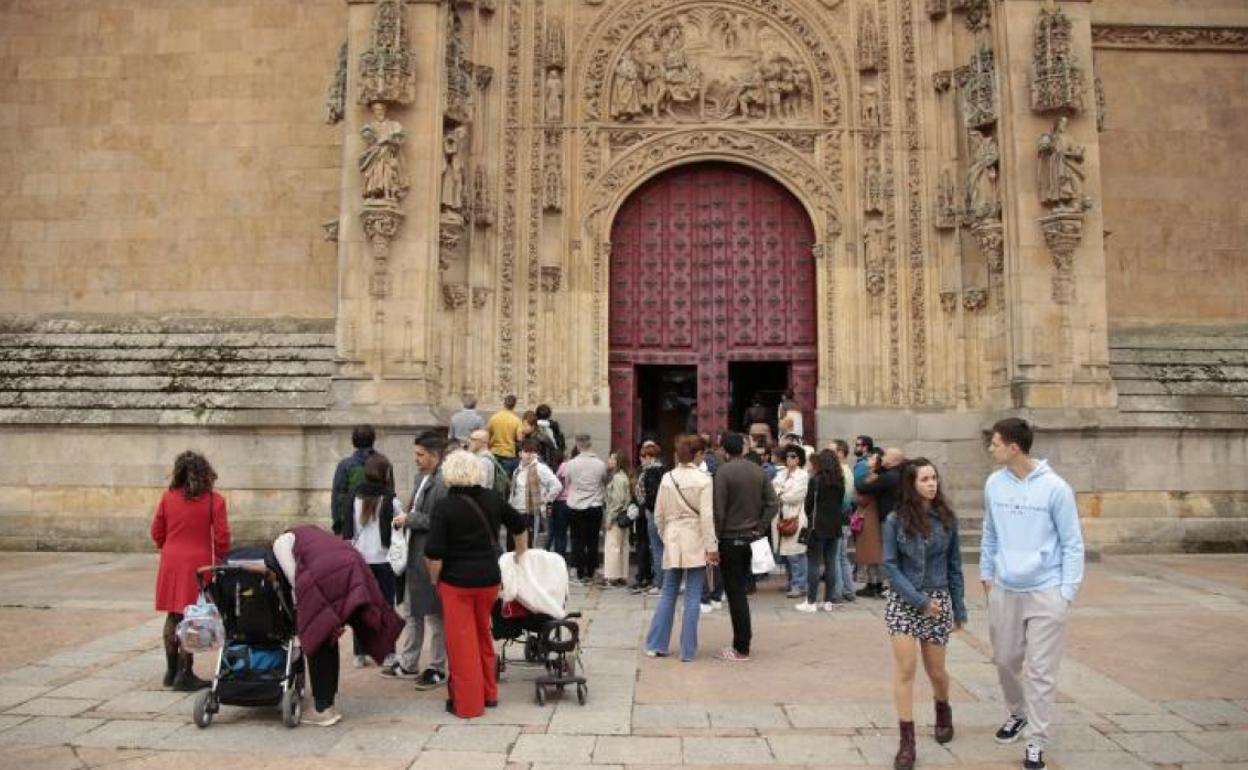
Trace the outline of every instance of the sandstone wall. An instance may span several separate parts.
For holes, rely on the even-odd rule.
[[[319,223],[337,217],[341,132],[324,124],[324,100],[344,33],[344,0],[261,0],[104,2],[100,0],[14,0],[0,4],[0,201],[0,307],[6,312],[38,314],[107,313],[135,314],[178,313],[259,317],[333,317],[338,264],[333,243],[324,242]]]

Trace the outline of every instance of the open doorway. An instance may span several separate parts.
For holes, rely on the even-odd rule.
[[[674,441],[677,435],[696,431],[697,381],[697,366],[638,365],[636,369],[637,395],[638,442],[652,440],[658,442],[665,465],[672,466]]]
[[[772,438],[776,438],[779,406],[785,391],[789,386],[789,363],[785,361],[752,362],[730,362],[729,367],[729,393],[730,429],[748,434],[750,426],[746,423],[745,416],[756,398],[766,410]]]

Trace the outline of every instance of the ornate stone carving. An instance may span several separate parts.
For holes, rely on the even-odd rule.
[[[868,85],[862,88],[860,103],[860,127],[863,132],[874,132],[879,130],[881,126],[879,97],[876,88]]]
[[[492,81],[494,75],[494,71],[493,67],[486,65],[476,65],[474,70],[475,82],[479,91],[485,91],[489,86]]]
[[[558,18],[553,18],[547,23],[544,50],[545,62],[546,68],[563,70],[565,66],[565,38],[562,20]]]
[[[561,71],[552,67],[547,73],[543,89],[544,93],[544,107],[546,123],[560,123],[563,118],[563,101],[564,89]]]
[[[444,61],[445,82],[444,103],[445,114],[452,120],[462,124],[472,120],[472,85],[476,75],[475,66],[467,60],[463,38],[463,24],[457,12],[451,11],[448,15],[449,30]]]
[[[992,49],[985,44],[980,46],[966,67],[958,69],[955,75],[961,94],[962,115],[964,125],[967,129],[988,127],[995,124],[998,116],[994,55]]]
[[[966,173],[964,218],[967,224],[972,225],[991,220],[1000,220],[1000,201],[998,189],[998,178],[1000,158],[999,150],[995,138],[977,130],[970,130],[968,137],[971,162]]]
[[[486,15],[493,14],[496,10],[496,0],[478,0],[477,7],[479,12]]]
[[[1070,18],[1051,0],[1046,0],[1038,15],[1033,36],[1033,58],[1030,79],[1030,91],[1031,109],[1036,113],[1067,112],[1077,113],[1083,109],[1084,78],[1073,50],[1072,25]]]
[[[370,282],[370,292],[377,297],[385,297],[388,293],[389,282],[387,268],[390,244],[394,240],[405,217],[395,201],[377,199],[365,201],[361,216],[361,220],[365,236],[370,244],[374,259],[373,273]]]
[[[388,119],[386,104],[382,101],[374,101],[371,105],[373,120],[360,130],[366,146],[359,158],[358,163],[362,178],[362,194],[365,200],[400,201],[407,195],[409,183],[402,155],[402,146],[405,141],[405,131],[398,121]]]
[[[692,0],[644,0],[622,7],[618,13],[602,15],[587,32],[586,71],[578,81],[584,83],[583,101],[586,118],[597,121],[607,115],[616,120],[645,119],[657,121],[756,118],[768,108],[782,119],[795,114],[802,119],[814,119],[817,106],[825,124],[839,121],[838,81],[831,66],[825,35],[813,28],[803,12],[785,0],[741,0],[732,7],[707,8]],[[832,49],[840,65],[845,65],[842,51]]]
[[[369,104],[378,101],[407,105],[415,98],[415,56],[411,50],[403,2],[399,0],[379,0],[375,8],[370,34],[369,47],[360,55],[358,103]]]
[[[1073,261],[1075,251],[1082,240],[1084,220],[1082,212],[1068,211],[1060,211],[1039,219],[1044,238],[1054,263],[1055,271],[1052,287],[1052,299],[1059,304],[1069,304],[1074,298]]]
[[[1095,48],[1168,49],[1225,51],[1248,51],[1248,27],[1214,27],[1101,24],[1092,26],[1092,43]]]
[[[495,209],[492,189],[489,184],[488,172],[484,166],[478,164],[474,173],[472,218],[474,225],[479,228],[485,228],[494,225]]]
[[[998,220],[984,220],[972,226],[971,231],[975,238],[981,252],[985,257],[990,273],[999,274],[1004,271],[1004,237],[1002,223]]]
[[[326,102],[326,122],[331,125],[339,123],[343,119],[345,112],[348,47],[347,43],[343,41],[339,50],[337,68],[329,89]]]
[[[955,0],[955,7],[962,7],[965,11],[965,20],[967,28],[974,33],[987,32],[991,10],[990,0],[963,0],[959,2]]]
[[[863,237],[863,259],[866,275],[866,287],[869,294],[874,297],[880,296],[886,288],[884,249],[884,232],[882,227],[877,224],[868,225]]]
[[[953,80],[953,73],[949,70],[941,70],[933,73],[932,78],[933,89],[939,94],[943,94],[951,89]]]
[[[321,227],[324,233],[323,237],[326,242],[338,242],[339,236],[339,221],[336,219],[322,223]]]
[[[880,44],[879,29],[876,23],[874,9],[870,6],[863,3],[858,20],[857,55],[857,65],[860,72],[877,71],[880,61]]]
[[[441,181],[441,205],[443,221],[463,221],[465,176],[463,156],[467,134],[467,127],[460,125],[445,131],[443,143],[443,156],[444,160]]]
[[[1038,190],[1041,201],[1044,205],[1057,209],[1083,211],[1091,205],[1091,201],[1085,199],[1082,192],[1085,175],[1082,166],[1085,154],[1084,148],[1071,142],[1066,134],[1067,118],[1063,116],[1057,118],[1051,131],[1041,136],[1038,146],[1039,165],[1037,170]]]
[[[769,134],[776,139],[804,153],[813,154],[815,150],[817,136],[815,132],[805,131],[773,131]]]
[[[870,151],[865,162],[863,187],[864,191],[864,212],[868,214],[882,214],[884,202],[884,181],[879,159],[874,151]]]
[[[925,0],[925,8],[926,12],[931,19],[935,20],[943,18],[948,12],[948,0]]]
[[[558,266],[545,265],[541,267],[541,288],[543,292],[552,293],[559,291],[561,286],[562,272],[562,268]]]
[[[449,269],[452,261],[458,259],[462,252],[462,248],[464,244],[465,228],[462,222],[443,219],[439,224],[439,247],[438,258],[439,270],[444,271]]]
[[[473,308],[478,310],[484,308],[488,303],[493,290],[488,287],[477,286],[472,288],[471,297],[471,303]]]
[[[940,230],[954,229],[958,226],[960,209],[952,169],[946,168],[941,170],[938,180],[937,191],[933,207],[935,227]]]
[[[975,312],[981,310],[987,306],[988,294],[986,290],[981,288],[971,288],[964,291],[963,296],[963,305],[964,309],[970,312]]]
[[[1098,133],[1104,131],[1106,126],[1107,110],[1107,104],[1104,83],[1101,77],[1097,76],[1094,79],[1094,85],[1096,108],[1096,124]]]
[[[562,168],[562,133],[556,130],[547,130],[545,138],[544,147],[542,194],[542,208],[546,211],[562,212],[564,193],[564,176]]]
[[[449,284],[442,284],[441,288],[444,308],[449,311],[455,311],[466,307],[469,297],[469,288],[466,284],[460,283],[451,283]]]
[[[940,293],[940,303],[942,311],[946,314],[951,314],[956,311],[958,303],[958,293],[955,291],[945,291]]]
[[[503,114],[504,121],[502,183],[499,242],[500,250],[497,285],[499,292],[496,321],[498,337],[494,353],[497,363],[497,385],[500,392],[515,392],[514,358],[515,338],[514,331],[516,266],[516,214],[515,203],[518,171],[517,164],[520,116],[520,98],[522,29],[523,9],[521,0],[506,0],[506,54]]]

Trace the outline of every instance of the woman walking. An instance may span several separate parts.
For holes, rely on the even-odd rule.
[[[181,691],[192,691],[207,687],[211,683],[194,676],[192,654],[180,650],[176,629],[185,607],[195,602],[198,595],[197,568],[214,565],[229,550],[230,534],[225,499],[212,489],[218,475],[203,455],[186,450],[176,458],[169,488],[161,497],[150,528],[151,538],[161,552],[155,591],[155,609],[167,613],[163,633],[167,667],[163,680],[163,685]]]
[[[619,587],[627,585],[629,534],[633,524],[627,515],[632,499],[632,485],[628,456],[618,449],[608,454],[607,466],[610,477],[606,494],[606,514],[604,518],[605,536],[604,573],[603,580],[605,585]]]
[[[885,616],[894,658],[894,699],[900,726],[900,743],[894,764],[895,770],[911,770],[916,756],[913,710],[913,686],[919,650],[935,697],[935,740],[941,744],[951,741],[955,733],[949,701],[949,678],[946,668],[946,647],[951,631],[964,625],[967,618],[957,522],[957,518],[942,496],[938,474],[932,462],[919,457],[903,467],[898,509],[886,518],[883,528],[884,565],[891,584]]]
[[[808,585],[806,599],[794,608],[801,612],[813,613],[822,607],[826,611],[833,611],[834,605],[843,603],[843,597],[837,593],[838,573],[838,548],[842,531],[845,482],[840,463],[833,451],[825,449],[812,458],[814,474],[809,483],[805,503],[805,509],[809,522],[809,538],[806,548]],[[821,575],[825,586],[823,605],[817,604],[818,592]]]
[[[806,596],[808,590],[806,548],[799,537],[802,529],[807,526],[805,503],[810,476],[805,469],[805,452],[800,445],[791,444],[778,449],[778,456],[783,465],[776,475],[772,483],[781,505],[780,515],[773,519],[772,529],[776,550],[788,567],[788,598],[797,598]]]
[[[482,716],[485,708],[497,706],[498,696],[493,640],[491,632],[491,612],[501,583],[498,532],[504,526],[514,539],[517,563],[527,549],[528,539],[526,520],[493,490],[479,486],[479,463],[470,453],[459,451],[449,454],[441,467],[448,494],[435,505],[424,550],[429,572],[441,600],[450,673],[447,711],[463,719]]]
[[[394,517],[403,513],[403,507],[392,486],[393,474],[391,464],[385,455],[375,452],[367,457],[364,464],[364,481],[356,487],[352,519],[344,524],[343,538],[350,541],[368,565],[382,595],[392,607],[395,603],[397,579],[387,557],[394,531],[392,524]],[[367,667],[369,658],[360,639],[353,636],[354,668]],[[394,655],[392,650],[385,658],[383,666],[393,663]]]
[[[646,654],[654,658],[668,655],[678,595],[683,578],[685,583],[680,648],[681,661],[692,661],[697,650],[700,603],[707,564],[718,565],[718,544],[714,529],[711,477],[698,469],[706,449],[705,441],[699,435],[683,435],[677,439],[675,449],[676,467],[662,477],[657,494],[654,513],[656,526],[663,543],[662,582],[660,597],[645,642]]]

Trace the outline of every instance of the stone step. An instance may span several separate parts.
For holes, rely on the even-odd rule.
[[[0,376],[0,392],[46,392],[51,393],[94,392],[148,392],[168,394],[175,393],[218,392],[323,392],[327,385],[326,377],[279,377],[265,376],[243,377],[217,376],[199,377],[191,376],[114,376],[102,373],[98,376],[49,377],[45,376]]]
[[[1193,328],[1187,327],[1175,329],[1157,328],[1119,330],[1111,331],[1109,345],[1111,350],[1126,348],[1172,350],[1248,350],[1248,326],[1229,327]]]
[[[261,392],[210,391],[169,393],[140,391],[0,391],[0,409],[133,409],[150,410],[183,409],[192,410],[225,409],[325,409],[331,405],[331,395],[326,387],[316,391]]]
[[[1248,397],[1239,396],[1185,395],[1166,396],[1156,395],[1119,395],[1119,412],[1177,412],[1241,414],[1248,413]]]
[[[119,360],[108,361],[106,370],[100,361],[84,360],[59,361],[37,360],[0,360],[0,378],[27,376],[62,377],[97,377],[105,370],[109,376],[121,377],[164,376],[215,377],[254,377],[258,376],[283,377],[332,376],[334,369],[333,361],[319,359],[275,361],[267,360],[233,361],[229,360],[189,360],[164,359],[135,361]]]
[[[141,333],[107,332],[41,334],[17,333],[0,333],[0,350],[10,348],[32,348],[36,349],[57,348],[245,348],[266,347],[289,348],[333,348],[333,336],[320,333],[275,333],[259,331],[225,331],[221,332],[176,333]]]
[[[318,347],[201,347],[115,348],[76,347],[8,348],[0,347],[0,358],[10,361],[79,361],[102,362],[127,361],[334,361],[334,346],[330,344]]]
[[[1197,350],[1161,348],[1109,348],[1109,360],[1111,364],[1176,365],[1248,365],[1248,350],[1234,349],[1203,349]]]
[[[1162,396],[1248,396],[1248,380],[1223,382],[1215,381],[1188,382],[1130,378],[1122,379],[1114,377],[1115,384],[1120,395],[1137,396],[1147,396],[1151,395]]]

